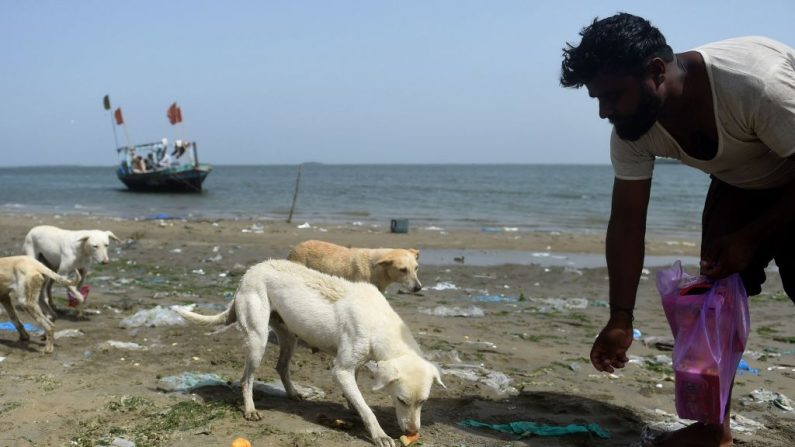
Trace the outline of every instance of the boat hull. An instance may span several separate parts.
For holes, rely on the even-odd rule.
[[[192,167],[185,169],[168,169],[144,173],[133,173],[125,172],[121,167],[117,171],[117,176],[127,187],[130,191],[147,192],[201,192],[203,182],[212,169],[210,166],[202,165],[197,167]]]

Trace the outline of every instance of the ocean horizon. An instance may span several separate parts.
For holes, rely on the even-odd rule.
[[[293,222],[344,223],[388,225],[392,218],[408,218],[411,227],[472,228],[487,231],[550,231],[600,233],[605,231],[609,215],[613,175],[611,165],[587,164],[333,164],[306,162],[304,166]],[[285,219],[291,206],[298,165],[215,165],[200,194],[137,193],[128,191],[116,177],[115,166],[50,166],[0,167],[0,212],[12,213],[101,215],[128,218],[146,218],[155,214],[190,219]],[[656,166],[647,226],[649,233],[696,235],[700,232],[701,209],[710,178],[702,172],[675,164],[661,163]]]

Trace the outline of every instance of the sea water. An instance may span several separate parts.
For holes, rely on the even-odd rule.
[[[485,231],[562,231],[604,233],[609,217],[613,173],[610,165],[337,165],[305,164],[293,221],[317,223],[332,222],[388,226],[392,218],[408,218],[411,227],[473,228]],[[216,166],[205,182],[202,194],[158,194],[129,192],[116,177],[113,166],[95,167],[64,166],[0,168],[0,212],[80,214],[94,214],[136,218],[159,214],[190,218],[284,219],[290,210],[298,166],[255,165],[251,166]],[[655,168],[647,231],[659,234],[697,234],[700,230],[701,211],[709,180],[705,173],[681,165],[661,164]]]

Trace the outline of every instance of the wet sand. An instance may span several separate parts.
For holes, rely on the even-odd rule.
[[[18,255],[27,230],[37,224],[51,224],[70,229],[95,228],[111,230],[125,242],[113,245],[112,262],[88,273],[92,291],[86,306],[88,320],[79,320],[69,313],[56,321],[56,330],[77,329],[82,336],[57,339],[54,355],[43,354],[43,342],[36,337],[29,343],[19,342],[16,332],[0,332],[0,445],[109,445],[117,437],[143,445],[182,446],[210,445],[227,446],[240,435],[257,446],[370,445],[358,415],[349,411],[330,374],[331,356],[298,347],[291,371],[296,384],[318,388],[325,396],[302,403],[263,394],[254,396],[264,420],[250,423],[242,417],[240,390],[225,385],[202,387],[192,393],[167,393],[157,389],[161,379],[186,372],[215,374],[231,382],[239,379],[245,357],[239,331],[190,326],[120,328],[120,322],[139,311],[176,304],[201,303],[200,312],[211,313],[226,305],[244,269],[267,258],[283,258],[294,244],[310,238],[354,246],[419,248],[421,252],[420,278],[426,288],[418,295],[404,294],[393,284],[386,294],[426,353],[442,366],[447,390],[436,386],[423,410],[422,446],[590,446],[629,445],[638,440],[647,425],[675,427],[672,369],[661,357],[672,354],[636,340],[629,353],[639,358],[613,376],[597,373],[587,359],[592,341],[606,319],[607,280],[602,258],[604,236],[599,230],[588,234],[497,232],[413,228],[408,234],[388,234],[388,227],[313,224],[309,229],[272,221],[133,221],[94,216],[1,215],[0,220],[0,255]],[[785,446],[794,444],[793,415],[784,401],[753,403],[748,394],[762,388],[795,398],[795,328],[791,323],[795,308],[783,293],[777,273],[771,271],[762,295],[751,300],[752,330],[745,359],[760,373],[738,376],[732,403],[743,428],[754,429],[754,433],[736,433],[739,446]],[[671,258],[696,259],[698,239],[651,236],[647,245],[648,269],[640,285],[636,326],[644,336],[671,336],[654,287],[654,272]],[[521,420],[550,424],[598,424],[612,433],[609,441],[586,435],[527,439],[459,426],[464,418],[499,424]],[[372,379],[363,372],[359,387],[389,436],[401,436],[389,397],[371,390]],[[278,381],[274,366],[278,349],[269,348],[256,377],[263,382]],[[479,317],[434,316],[457,310],[470,313],[475,305],[485,314]],[[141,350],[122,349],[107,345],[108,340],[139,345]],[[352,427],[333,427],[336,418],[352,423]],[[764,424],[757,428],[743,417]],[[22,321],[33,322],[23,311]]]

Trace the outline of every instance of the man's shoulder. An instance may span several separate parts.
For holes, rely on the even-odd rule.
[[[716,51],[759,51],[766,52],[770,51],[777,52],[792,52],[793,48],[788,45],[765,36],[743,36],[706,43],[692,50],[709,52]]]

